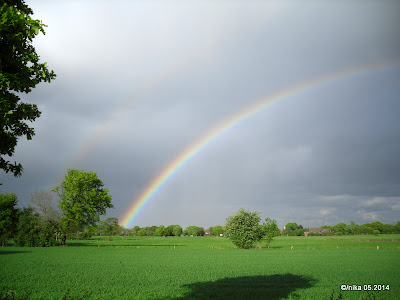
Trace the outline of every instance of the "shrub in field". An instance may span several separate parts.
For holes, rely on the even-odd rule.
[[[274,220],[268,218],[267,217],[263,223],[263,228],[262,226],[264,237],[264,239],[266,242],[268,248],[269,246],[273,240],[273,238],[279,235],[280,233],[279,229],[276,222],[278,221]]]
[[[259,212],[253,212],[247,211],[243,209],[239,209],[239,211],[233,215],[228,217],[225,227],[226,227],[226,233],[236,246],[240,248],[250,248],[258,241],[263,237],[262,232],[263,228],[259,224],[261,218],[258,216]]]

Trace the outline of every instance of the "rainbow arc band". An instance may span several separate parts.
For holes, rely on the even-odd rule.
[[[399,63],[390,62],[392,63],[382,63],[354,68],[347,70],[331,74],[294,85],[269,96],[254,102],[250,105],[220,123],[183,151],[177,158],[167,165],[156,178],[154,178],[146,188],[142,192],[137,199],[133,199],[133,204],[124,215],[121,219],[120,223],[126,228],[130,228],[137,217],[149,201],[168,181],[176,173],[194,157],[210,144],[229,130],[237,126],[251,117],[267,108],[269,105],[319,86],[346,79],[350,77],[372,72],[384,70],[399,67]]]

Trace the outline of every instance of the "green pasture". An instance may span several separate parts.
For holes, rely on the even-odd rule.
[[[380,235],[376,236],[296,237],[277,237],[269,249],[260,244],[258,249],[236,249],[229,239],[218,237],[113,237],[111,242],[105,237],[84,241],[68,241],[67,247],[33,248],[0,247],[0,299],[246,299],[400,299],[400,235]],[[390,290],[372,291],[341,291],[342,284],[351,285],[378,284],[389,285]]]

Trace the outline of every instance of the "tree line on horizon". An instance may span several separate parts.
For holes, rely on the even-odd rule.
[[[102,188],[102,183],[95,173],[73,170],[69,170],[62,184],[54,189],[60,196],[59,205],[61,212],[55,208],[53,194],[45,191],[35,191],[31,196],[31,205],[23,209],[16,208],[17,198],[15,194],[0,194],[0,245],[4,245],[12,238],[16,246],[46,246],[65,245],[67,239],[89,239],[93,236],[108,236],[110,241],[111,236],[161,236],[165,237],[174,236],[225,236],[229,238],[233,236],[232,228],[229,223],[233,216],[227,217],[227,223],[223,226],[217,225],[206,229],[193,225],[184,228],[179,225],[165,225],[143,227],[137,226],[128,229],[120,226],[118,218],[111,217],[101,222],[99,216],[105,213],[105,209],[112,207],[111,196],[107,195],[107,190]],[[332,226],[326,225],[321,227],[324,232],[313,232],[294,222],[287,223],[281,231],[276,224],[276,221],[266,218],[263,224],[259,224],[261,220],[256,212],[251,213],[241,209],[237,214],[251,215],[253,219],[251,229],[247,228],[247,232],[257,232],[252,236],[270,241],[276,236],[281,235],[292,236],[321,235],[400,234],[400,221],[395,224],[386,224],[378,221],[359,225],[352,221],[348,224],[340,223]],[[94,197],[90,191],[96,185],[99,193]],[[98,205],[89,205],[96,202]],[[93,213],[89,213],[88,207]],[[246,223],[242,219],[241,224]]]
[[[370,223],[360,224],[356,224],[352,221],[348,224],[342,222],[335,225],[324,225],[319,228],[324,229],[329,229],[329,231],[317,232],[311,232],[309,227],[305,228],[301,225],[298,225],[294,222],[290,222],[285,225],[283,229],[280,230],[280,235],[291,236],[303,236],[307,233],[308,236],[323,235],[321,236],[328,235],[326,236],[335,235],[351,235],[374,234],[396,234],[400,233],[400,222],[393,224],[389,224],[378,221]],[[115,234],[116,235],[135,236],[178,236],[171,233],[171,229],[174,226],[182,227],[178,225],[160,226],[153,226],[145,227],[135,226],[129,229],[122,227],[118,225],[119,227]],[[183,230],[181,235],[191,235],[198,236],[211,235],[218,236],[227,232],[225,226],[218,226],[210,227],[204,231],[204,227],[189,226],[184,230]],[[162,234],[156,234],[156,229],[161,226],[162,228],[171,228]]]

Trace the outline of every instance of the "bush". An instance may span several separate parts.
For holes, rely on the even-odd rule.
[[[253,212],[247,211],[243,209],[239,209],[237,213],[227,218],[226,226],[226,233],[236,246],[240,248],[250,248],[258,241],[262,238],[262,227],[258,225],[261,219],[258,215],[260,212]]]
[[[25,247],[45,247],[54,246],[57,244],[54,233],[51,226],[48,222],[43,221],[39,216],[33,214],[31,209],[25,209],[23,213],[20,215],[17,226],[17,233],[14,240],[16,246]]]
[[[18,211],[15,207],[17,204],[17,196],[14,194],[0,194],[0,246],[5,244],[9,238],[10,239],[15,234],[16,224],[18,220]]]

